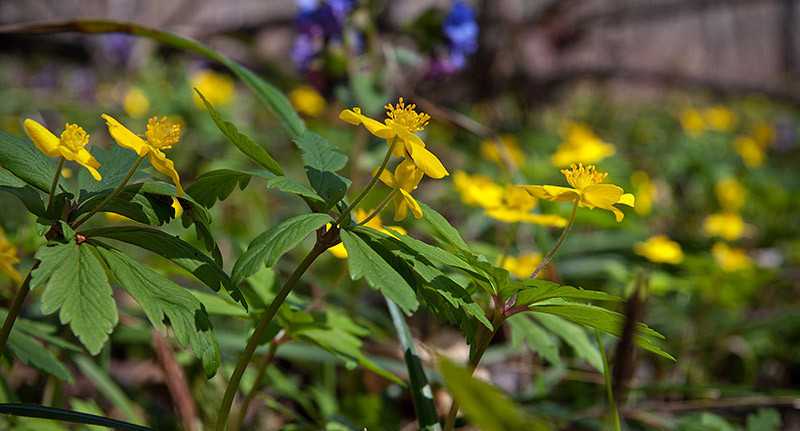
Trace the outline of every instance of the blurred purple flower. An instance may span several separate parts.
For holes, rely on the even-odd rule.
[[[446,36],[449,40],[450,56],[450,61],[456,69],[461,69],[466,66],[466,56],[477,51],[478,47],[478,36],[479,28],[475,20],[475,14],[471,7],[461,0],[457,0],[453,5],[443,22],[443,30]]]
[[[133,46],[133,36],[128,34],[120,33],[114,33],[104,36],[101,43],[102,45],[102,52],[105,59],[113,63],[119,63],[123,64],[127,62],[132,52]]]
[[[312,37],[306,34],[299,34],[291,50],[291,60],[302,70],[306,70],[310,64],[317,52]]]
[[[291,56],[296,65],[302,70],[306,70],[315,56],[319,53],[326,42],[332,39],[337,40],[341,38],[347,16],[356,4],[357,0],[327,0],[323,1],[309,0],[296,0],[299,10],[295,17],[296,28],[299,34],[293,47]]]

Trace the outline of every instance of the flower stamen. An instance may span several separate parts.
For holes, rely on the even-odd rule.
[[[81,127],[76,124],[70,124],[66,123],[65,129],[60,138],[60,144],[71,151],[76,153],[85,147],[89,140],[89,135]]]
[[[158,117],[154,117],[149,119],[145,136],[147,140],[147,143],[157,149],[170,149],[172,145],[178,142],[180,138],[180,125],[167,123],[167,117],[163,117],[159,120]]]
[[[572,164],[569,169],[565,169],[561,170],[570,185],[577,190],[582,190],[588,186],[602,183],[602,182],[607,175],[607,173],[597,172],[594,165],[590,165],[585,167],[581,164],[578,165]]]
[[[424,113],[417,113],[415,110],[416,106],[415,104],[405,105],[402,96],[396,105],[389,104],[383,107],[387,110],[387,116],[397,124],[405,128],[411,133],[423,130],[428,125],[429,115]]]

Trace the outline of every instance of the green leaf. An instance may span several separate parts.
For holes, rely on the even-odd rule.
[[[8,415],[55,420],[59,421],[82,424],[93,425],[97,425],[122,431],[151,431],[151,429],[146,427],[118,420],[95,415],[51,407],[35,405],[17,404],[5,404],[0,404],[0,413]]]
[[[299,196],[308,198],[322,204],[325,200],[312,190],[288,177],[284,176],[279,176],[270,179],[267,186],[270,190],[276,188],[284,192],[292,193]]]
[[[549,333],[530,318],[529,313],[522,313],[509,317],[507,321],[511,328],[511,343],[515,350],[519,350],[522,346],[522,342],[526,342],[531,351],[539,354],[553,365],[557,366],[561,366],[561,360],[556,342]]]
[[[304,238],[324,225],[333,221],[327,214],[312,213],[293,217],[265,231],[250,242],[247,249],[234,265],[231,278],[234,286],[238,286],[243,280],[258,271],[262,266],[272,267],[280,256],[294,247]]]
[[[285,175],[279,164],[260,146],[247,136],[239,132],[236,126],[232,123],[223,119],[222,117],[207,100],[197,88],[193,88],[200,97],[214,122],[226,138],[244,154],[259,165],[276,175]]]
[[[41,193],[32,187],[23,183],[22,187],[16,187],[8,185],[0,185],[0,190],[8,192],[18,197],[26,208],[33,214],[40,217],[47,217],[46,212],[42,198]],[[0,170],[0,176],[5,175],[11,176],[11,174],[1,169]]]
[[[113,239],[132,244],[155,253],[169,260],[188,271],[213,290],[217,291],[222,287],[229,291],[232,297],[246,307],[242,294],[231,285],[229,277],[212,259],[188,243],[177,237],[155,229],[137,226],[121,226],[95,229],[82,232],[86,237],[96,236]]]
[[[552,314],[576,323],[588,326],[616,336],[621,336],[622,329],[626,319],[625,315],[587,304],[571,303],[555,299],[548,303],[536,304],[530,307],[530,311]],[[636,323],[637,334],[633,337],[636,344],[643,348],[666,358],[674,360],[674,358],[659,347],[656,340],[665,338],[660,334],[641,323]]]
[[[113,276],[132,297],[140,304],[151,323],[162,332],[166,333],[165,318],[169,319],[178,343],[183,347],[191,346],[195,356],[201,360],[207,377],[213,377],[220,364],[220,355],[216,339],[213,333],[210,320],[200,301],[184,289],[158,273],[117,250],[104,246],[97,248]]]
[[[324,201],[326,205],[316,208],[321,212],[326,212],[344,197],[351,182],[350,180],[335,173],[346,165],[348,159],[346,155],[340,153],[336,147],[314,132],[308,131],[293,140],[303,152],[302,156],[307,176],[312,187]]]
[[[25,327],[27,323],[34,323],[22,318],[18,317],[15,322],[8,337],[7,344],[12,353],[22,362],[30,365],[47,374],[52,375],[62,381],[67,381],[73,384],[73,378],[63,363],[58,360],[50,351],[35,341],[33,337],[45,339],[46,334],[33,331]],[[0,321],[5,321],[7,314],[7,310],[0,308]]]
[[[340,233],[342,241],[348,253],[348,265],[351,279],[356,280],[365,277],[369,285],[374,289],[380,289],[383,294],[395,303],[408,315],[418,308],[419,304],[414,291],[405,279],[359,236],[342,229]]]
[[[455,228],[440,214],[422,202],[418,202],[423,212],[424,217],[445,240],[458,249],[463,250],[469,250],[463,239]]]
[[[102,264],[98,258],[92,245],[85,243],[79,244],[71,241],[65,244],[58,244],[39,248],[34,256],[42,263],[32,273],[31,287],[37,287],[46,284],[41,300],[42,313],[49,314],[59,310],[59,317],[62,324],[68,324],[73,332],[92,355],[99,353],[118,320],[116,305],[112,297],[112,290],[109,284]]]
[[[247,311],[228,298],[194,290],[189,292],[201,302],[209,315],[218,315],[240,317],[245,317],[249,314]]]
[[[746,420],[746,431],[780,431],[782,423],[780,411],[773,408],[761,408],[755,413],[748,414]]]
[[[84,375],[88,377],[102,394],[109,400],[114,407],[120,410],[125,418],[129,421],[141,424],[145,423],[144,419],[138,412],[134,404],[125,394],[122,390],[106,372],[88,358],[79,356],[74,359],[75,363]]]
[[[499,431],[516,430],[523,431],[547,429],[538,421],[532,418],[516,403],[506,394],[491,384],[473,378],[469,370],[455,365],[447,359],[440,358],[440,367],[445,382],[453,397],[459,404],[466,417],[479,428],[486,431]]]
[[[397,305],[385,297],[403,353],[409,376],[410,389],[419,426],[421,431],[440,431],[441,427],[436,411],[432,391],[407,324]]]
[[[244,190],[248,184],[252,176],[256,176],[267,179],[274,178],[274,176],[268,172],[257,170],[244,170],[220,169],[203,173],[190,186],[186,188],[186,193],[198,202],[208,208],[213,207],[217,200],[221,201],[228,197],[238,185],[240,190]]]
[[[95,192],[103,190],[112,190],[118,186],[128,173],[139,157],[137,153],[131,150],[122,147],[118,145],[111,144],[109,151],[97,146],[92,146],[91,153],[100,164],[98,171],[102,178],[100,181],[95,180],[87,169],[81,169],[78,174],[78,190],[83,191],[80,196],[83,200],[89,195]],[[151,176],[143,171],[151,166],[147,158],[140,165],[129,181],[134,182]]]
[[[510,299],[516,295],[516,304],[523,305],[529,305],[555,298],[596,300],[605,301],[623,301],[623,298],[600,291],[585,290],[581,288],[577,288],[570,286],[563,286],[546,280],[528,279],[522,283],[514,281],[510,281],[503,287],[499,293],[502,299]]]
[[[140,223],[151,225],[160,225],[174,218],[175,211],[172,205],[173,201],[169,195],[163,195],[159,193],[147,193],[148,189],[152,188],[151,183],[138,183],[127,186],[105,206],[102,212],[109,212],[122,215]],[[70,213],[70,221],[76,220],[82,215],[91,211],[105,199],[113,190],[106,189],[90,196],[81,203],[77,210]]]
[[[578,357],[586,359],[589,364],[599,371],[603,371],[604,368],[601,354],[596,343],[588,336],[584,328],[568,321],[557,316],[539,313],[532,316],[543,326],[563,340],[572,347]]]
[[[55,173],[56,165],[53,160],[37,149],[30,139],[25,139],[0,131],[0,166],[28,184],[44,192],[49,193]]]

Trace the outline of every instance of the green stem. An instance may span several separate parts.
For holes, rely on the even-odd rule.
[[[282,334],[274,337],[270,344],[269,349],[259,365],[255,380],[242,405],[237,419],[232,427],[232,431],[238,431],[241,427],[245,418],[246,413],[252,401],[258,392],[259,385],[269,365],[273,359],[276,353],[278,345],[283,337]]]
[[[263,335],[280,307],[296,283],[316,258],[328,248],[322,243],[318,242],[290,276],[257,323],[256,327],[239,359],[226,389],[217,417],[216,430],[221,431],[225,430],[234,397],[236,393],[243,375]]]
[[[52,217],[52,208],[56,189],[61,173],[63,167],[65,162],[65,159],[62,155],[59,160],[50,191],[46,213],[48,217]]]
[[[514,223],[509,230],[508,234],[501,257],[499,260],[499,266],[502,268],[509,255],[509,252],[518,231],[519,223]]]
[[[389,202],[397,193],[399,189],[393,189],[392,191],[370,215],[363,220],[358,223],[357,226],[362,226],[364,225],[378,215],[386,206]]]
[[[144,160],[145,156],[140,156],[129,171],[125,177],[115,189],[96,207],[73,225],[70,227],[76,229],[94,215],[101,210],[119,194]]]
[[[596,327],[595,331],[599,346],[602,358],[604,370],[606,389],[609,405],[611,415],[612,415],[615,431],[620,431],[620,424],[618,411],[613,394],[613,389],[611,383],[611,376],[606,355],[600,332]]]
[[[538,266],[535,271],[531,274],[530,279],[534,279],[539,273],[549,262],[553,256],[560,247],[564,241],[568,233],[569,233],[574,222],[575,215],[578,207],[578,200],[576,199],[571,213],[568,222],[563,231],[557,242],[547,255]]]
[[[471,375],[477,367],[480,361],[487,350],[489,345],[506,318],[501,314],[497,312],[492,320],[493,331],[488,331],[484,326],[480,337],[476,341],[475,351],[468,364],[468,368]],[[444,431],[454,431],[456,418],[459,408],[458,404],[454,399],[445,422]]]
[[[0,355],[2,355],[5,349],[10,332],[30,290],[30,282],[32,277],[32,273],[39,265],[41,262],[37,260],[22,283],[8,311],[6,318],[0,331]]]
[[[344,219],[360,202],[368,193],[378,180],[381,174],[385,169],[391,157],[393,150],[399,138],[395,137],[392,141],[384,159],[378,170],[374,174],[372,179],[365,188],[356,198],[341,214],[333,224],[337,227]]]

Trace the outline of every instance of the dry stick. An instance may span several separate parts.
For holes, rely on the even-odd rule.
[[[154,351],[164,371],[167,387],[176,409],[184,430],[190,431],[199,430],[200,421],[198,417],[197,409],[183,369],[177,361],[173,352],[165,338],[159,331],[154,329],[152,333]]]

